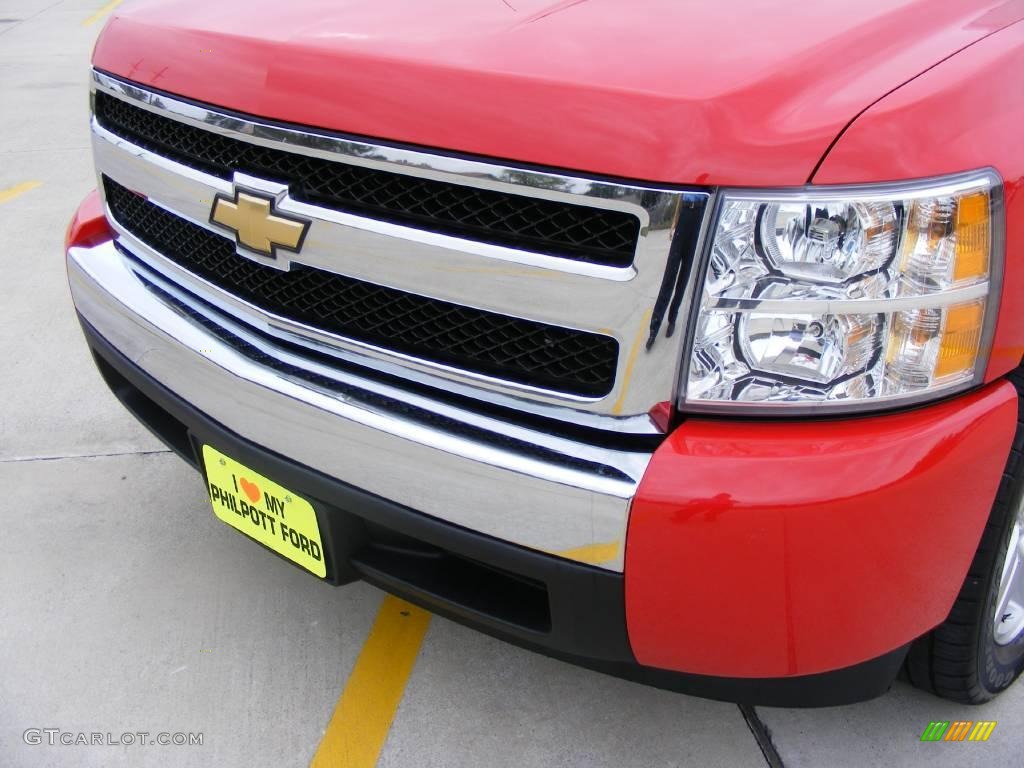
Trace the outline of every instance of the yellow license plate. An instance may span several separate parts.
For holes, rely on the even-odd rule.
[[[326,577],[325,559],[315,511],[309,502],[209,446],[203,445],[203,457],[208,483],[208,490],[215,514],[219,519],[310,571],[320,577]]]

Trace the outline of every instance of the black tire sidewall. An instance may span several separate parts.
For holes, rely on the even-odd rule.
[[[1000,510],[1003,518],[997,545],[988,575],[988,587],[981,617],[978,648],[978,682],[989,694],[994,695],[1008,688],[1024,668],[1024,633],[1008,645],[998,645],[994,639],[994,621],[1000,580],[1016,515],[1016,511],[1024,496],[1024,477],[1016,477],[1013,486],[1013,490],[1004,509]]]

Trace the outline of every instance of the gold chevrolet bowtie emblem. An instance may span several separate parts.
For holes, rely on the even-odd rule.
[[[234,231],[238,246],[276,260],[278,248],[296,253],[300,250],[310,222],[299,218],[283,214],[274,210],[274,198],[236,189],[233,199],[225,195],[216,195],[209,221]]]

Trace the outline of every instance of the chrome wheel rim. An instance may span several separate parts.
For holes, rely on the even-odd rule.
[[[994,641],[999,645],[1007,645],[1018,639],[1024,631],[1024,498],[1018,504],[1005,555],[994,616]]]

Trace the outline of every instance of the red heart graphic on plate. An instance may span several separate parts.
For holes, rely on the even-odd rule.
[[[253,504],[258,503],[261,497],[261,492],[257,485],[244,478],[239,478],[239,484],[246,495]]]

